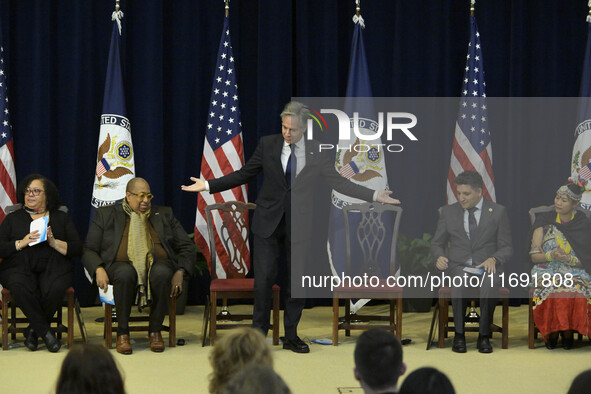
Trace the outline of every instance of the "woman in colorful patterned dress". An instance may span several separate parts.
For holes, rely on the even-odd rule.
[[[556,347],[559,333],[562,337],[562,347],[569,350],[573,345],[573,335],[575,331],[587,336],[591,335],[590,327],[591,313],[591,278],[589,274],[591,265],[591,222],[584,213],[575,209],[579,202],[585,189],[581,184],[570,183],[559,188],[554,201],[555,211],[538,214],[532,228],[532,242],[530,252],[531,260],[534,265],[531,272],[535,288],[533,299],[534,303],[533,314],[535,323],[545,341],[548,349]]]

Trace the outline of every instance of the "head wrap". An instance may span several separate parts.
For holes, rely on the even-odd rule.
[[[560,194],[565,195],[572,200],[577,202],[581,201],[582,196],[582,192],[576,193],[571,190],[568,186],[568,184],[562,186],[557,190],[557,194]]]

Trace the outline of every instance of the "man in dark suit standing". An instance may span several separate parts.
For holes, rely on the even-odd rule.
[[[281,247],[285,248],[288,266],[287,272],[292,273],[291,249],[305,250],[305,238],[309,237],[314,222],[313,195],[318,183],[323,181],[342,193],[364,200],[395,204],[400,202],[390,197],[391,191],[374,191],[355,184],[340,176],[334,168],[334,163],[327,155],[321,154],[318,142],[304,138],[307,118],[303,104],[293,101],[286,105],[280,116],[282,120],[282,134],[262,137],[253,155],[241,169],[220,178],[207,181],[192,177],[193,185],[181,187],[184,191],[217,193],[250,182],[262,171],[265,179],[258,195],[252,226],[254,237],[254,263],[255,295],[253,315],[253,326],[259,328],[266,335],[269,327],[271,304],[271,290],[276,279]],[[287,299],[284,314],[285,339],[283,347],[298,353],[309,353],[309,347],[297,336],[297,328],[305,301],[291,297],[291,280],[287,279]],[[300,272],[304,263],[298,259],[293,268]],[[292,229],[298,230],[292,235]]]
[[[431,254],[437,258],[435,267],[451,278],[458,277],[469,279],[472,274],[465,270],[482,268],[484,277],[480,291],[480,321],[477,347],[480,353],[492,353],[492,347],[488,339],[497,299],[497,293],[500,280],[498,274],[512,255],[512,246],[509,220],[506,210],[503,206],[482,198],[482,177],[475,171],[465,171],[453,179],[457,187],[457,196],[458,202],[441,208],[436,231],[431,243]],[[464,331],[464,318],[467,302],[463,297],[469,285],[452,286],[452,305],[455,329],[455,334],[452,350],[459,353],[467,352]]]
[[[170,207],[151,205],[152,196],[148,182],[141,178],[133,178],[127,183],[126,196],[123,203],[97,209],[90,227],[84,247],[82,261],[87,271],[93,275],[99,288],[106,292],[108,284],[112,284],[118,324],[116,348],[118,353],[131,354],[132,348],[130,343],[128,322],[132,306],[137,298],[139,307],[150,306],[149,337],[151,350],[155,352],[164,352],[164,344],[161,334],[162,323],[168,308],[169,297],[176,296],[182,292],[183,275],[193,275],[196,256],[194,244],[175,217]]]

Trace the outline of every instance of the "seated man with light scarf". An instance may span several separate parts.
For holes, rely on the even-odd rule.
[[[139,309],[150,306],[149,338],[151,350],[155,352],[165,351],[161,333],[164,317],[168,309],[168,299],[181,293],[184,275],[192,275],[196,256],[194,245],[169,207],[151,205],[152,196],[148,182],[141,178],[134,178],[127,183],[125,200],[120,204],[98,208],[95,212],[84,247],[82,261],[87,271],[93,275],[99,288],[106,292],[108,284],[112,284],[118,324],[116,348],[119,353],[131,355],[132,351],[129,335],[129,318],[133,304],[137,303]]]

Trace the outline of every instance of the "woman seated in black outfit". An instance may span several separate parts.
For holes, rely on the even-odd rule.
[[[25,333],[25,346],[31,350],[36,350],[38,345],[38,336],[42,338],[50,352],[58,352],[61,344],[50,330],[50,321],[62,303],[66,289],[71,285],[73,278],[73,265],[70,259],[81,254],[82,242],[72,221],[68,214],[58,209],[61,203],[56,186],[47,178],[38,174],[32,174],[23,179],[18,187],[17,198],[22,207],[6,216],[0,227],[0,284],[10,290],[12,298],[29,320],[30,324]],[[31,221],[48,216],[47,240],[33,245],[40,237],[39,231],[30,231]]]

